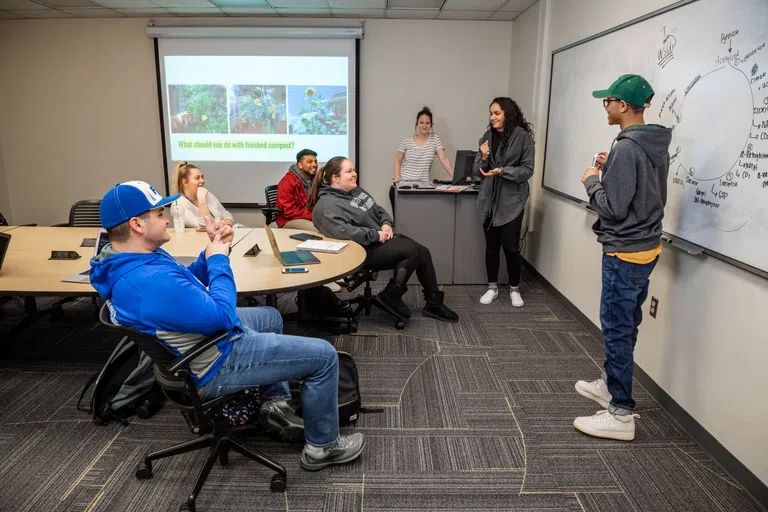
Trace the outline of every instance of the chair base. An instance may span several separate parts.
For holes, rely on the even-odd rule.
[[[364,311],[365,316],[370,316],[371,308],[375,307],[384,312],[395,317],[395,328],[402,331],[405,327],[407,320],[406,318],[395,315],[382,305],[380,301],[372,294],[372,290],[370,286],[370,282],[366,281],[363,293],[357,297],[353,298],[348,301],[352,304],[358,304],[353,313],[353,317],[356,318]]]
[[[232,436],[232,428],[225,424],[217,423],[213,432],[193,440],[151,453],[146,456],[136,471],[136,477],[141,480],[152,478],[152,462],[161,459],[198,450],[208,447],[208,454],[205,462],[199,474],[192,491],[179,509],[194,512],[196,507],[195,502],[213,467],[217,460],[225,467],[229,462],[229,452],[234,451],[270,469],[276,473],[272,478],[270,488],[271,492],[285,492],[287,473],[283,466],[260,452],[246,446]]]

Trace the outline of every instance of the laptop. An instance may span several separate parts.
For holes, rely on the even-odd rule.
[[[274,255],[282,265],[286,267],[313,264],[317,264],[321,262],[309,251],[280,251],[276,241],[275,236],[270,227],[266,226],[265,227]]]
[[[98,256],[101,252],[110,242],[108,233],[104,229],[100,229],[97,235],[96,242],[94,246],[94,250],[93,257]],[[65,277],[62,281],[65,282],[81,283],[90,284],[90,266],[89,268],[79,273]],[[197,257],[173,257],[180,264],[187,266],[197,260]]]
[[[9,245],[10,243],[11,235],[6,233],[0,233],[0,269],[2,269],[2,265]]]

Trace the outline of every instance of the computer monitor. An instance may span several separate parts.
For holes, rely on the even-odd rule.
[[[472,171],[475,158],[477,151],[471,150],[457,150],[454,167],[453,184],[458,185],[466,185],[471,183]],[[468,182],[467,178],[471,178]]]

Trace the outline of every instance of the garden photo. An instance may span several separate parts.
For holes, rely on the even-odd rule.
[[[288,86],[289,123],[291,134],[334,135],[342,135],[347,134],[347,88],[343,86]]]
[[[169,85],[170,126],[172,133],[228,133],[227,106],[227,94],[226,87],[222,85]]]
[[[230,124],[232,133],[277,134],[287,134],[286,108],[286,86],[264,85],[234,85],[231,90],[230,103]]]

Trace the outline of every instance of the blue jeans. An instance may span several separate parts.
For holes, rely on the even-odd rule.
[[[638,328],[642,320],[642,306],[648,295],[649,278],[659,258],[647,264],[636,264],[627,262],[616,257],[603,254],[602,267],[602,291],[600,313],[606,358],[603,377],[612,396],[609,408],[611,412],[618,414],[630,414],[635,405],[632,395],[633,368],[634,362],[633,352],[637,341]]]
[[[287,380],[302,380],[302,408],[305,425],[305,438],[308,443],[320,447],[333,444],[339,436],[338,405],[338,358],[335,348],[326,340],[282,334],[282,317],[276,309],[270,307],[236,308],[244,330],[244,335],[232,342],[232,351],[220,370],[201,391],[201,398],[208,400],[244,389],[258,387],[262,400],[286,400],[291,398]]]

